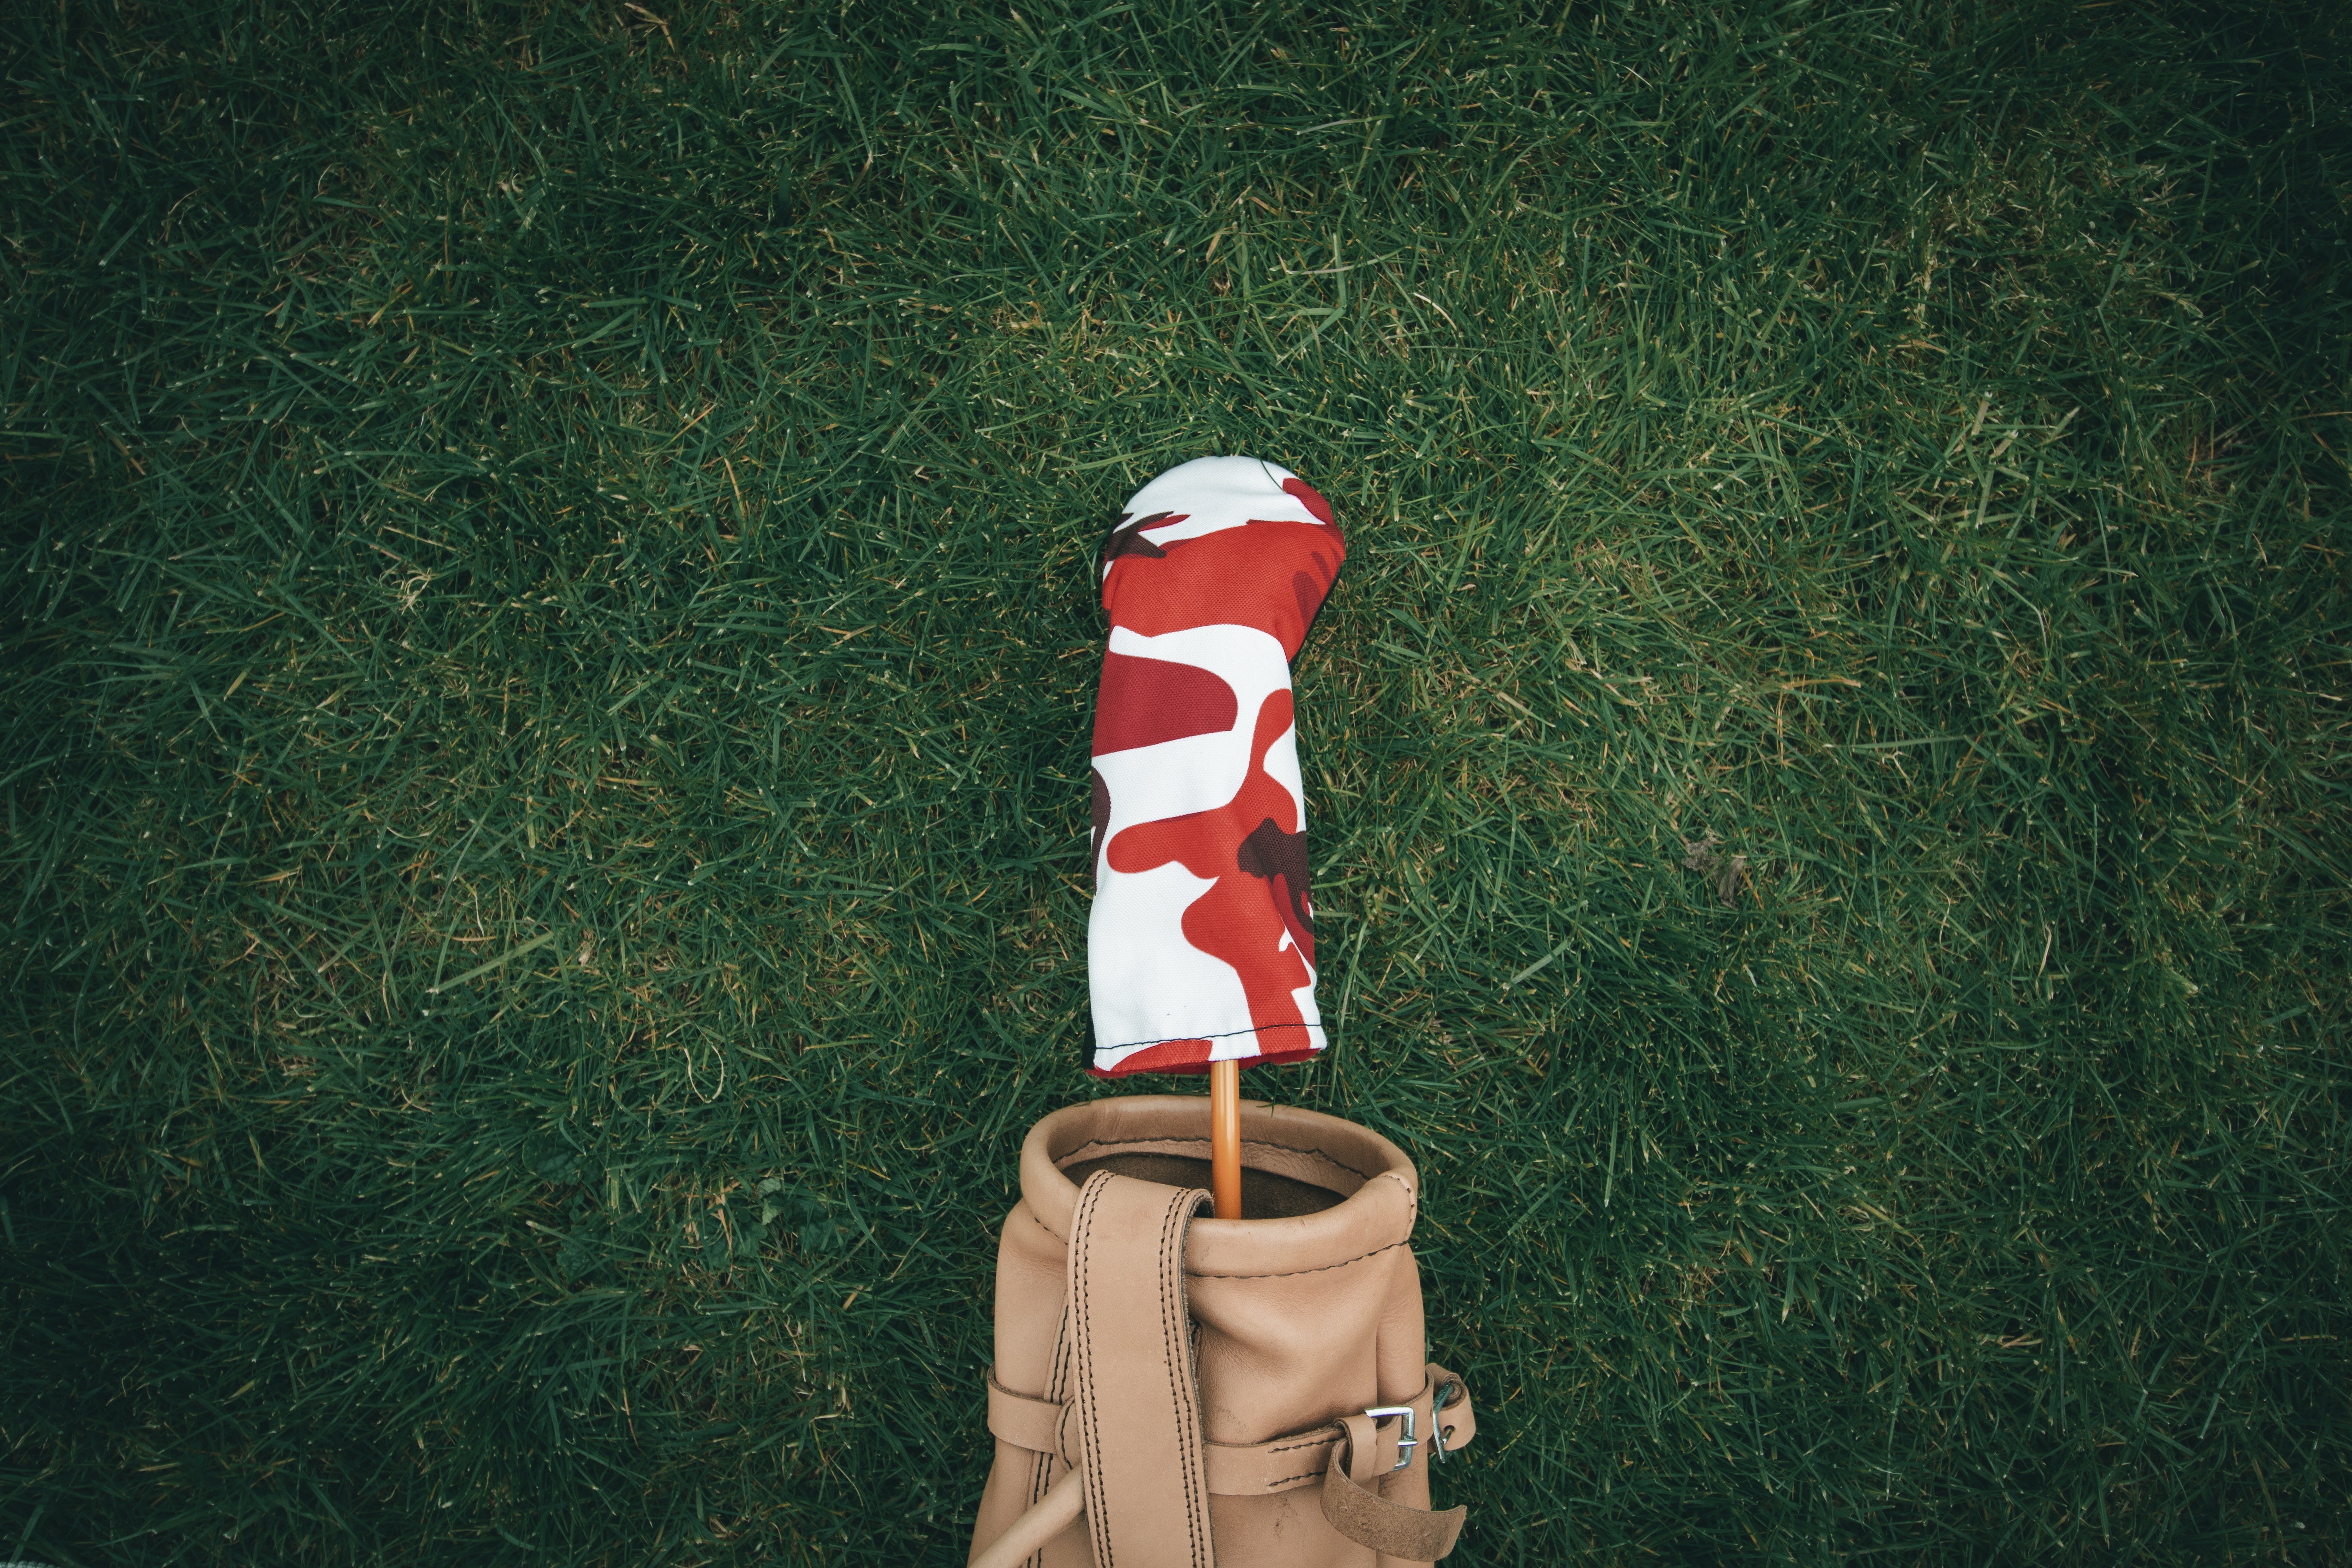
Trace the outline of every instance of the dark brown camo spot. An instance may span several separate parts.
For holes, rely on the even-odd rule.
[[[1284,920],[1303,955],[1311,964],[1314,952],[1312,923],[1307,907],[1308,863],[1305,833],[1284,833],[1270,817],[1265,819],[1244,839],[1236,854],[1236,868],[1246,874],[1269,880],[1280,877],[1289,907]]]
[[[1145,516],[1131,522],[1126,521],[1128,514],[1121,514],[1121,525],[1115,530],[1106,549],[1104,557],[1105,566],[1125,555],[1137,554],[1163,559],[1167,553],[1165,549],[1152,541],[1142,537],[1142,530],[1171,521],[1181,521],[1173,513],[1162,511]]]

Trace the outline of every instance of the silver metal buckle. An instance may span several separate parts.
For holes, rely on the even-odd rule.
[[[1368,1407],[1362,1413],[1376,1423],[1390,1416],[1402,1417],[1403,1432],[1397,1441],[1399,1458],[1391,1471],[1405,1469],[1412,1463],[1412,1452],[1418,1446],[1415,1412],[1409,1406]]]
[[[1442,1463],[1447,1459],[1449,1452],[1444,1444],[1445,1430],[1436,1418],[1462,1385],[1449,1380],[1438,1385],[1433,1393],[1433,1461]]]

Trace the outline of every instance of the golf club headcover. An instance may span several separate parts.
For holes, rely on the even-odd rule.
[[[1098,1076],[1205,1070],[1212,1061],[1278,1062],[1307,1058],[1326,1045],[1314,992],[1316,973],[1305,821],[1289,667],[1345,559],[1344,541],[1324,498],[1286,469],[1246,457],[1212,457],[1189,461],[1160,475],[1129,499],[1103,553],[1100,591],[1111,626],[1094,725],[1092,793],[1094,897],[1087,945],[1092,1021],[1087,1067]]]

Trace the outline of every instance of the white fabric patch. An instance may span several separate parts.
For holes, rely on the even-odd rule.
[[[1172,863],[1138,873],[1110,873],[1098,888],[1089,920],[1089,989],[1095,1024],[1101,1045],[1097,1064],[1107,1070],[1126,1056],[1165,1040],[1233,1034],[1238,1049],[1255,1054],[1248,999],[1232,966],[1192,946],[1181,932],[1182,913],[1214,884]]]
[[[1124,505],[1133,519],[1164,511],[1185,513],[1184,521],[1147,529],[1142,536],[1160,545],[1236,527],[1255,520],[1296,521],[1325,527],[1303,501],[1282,489],[1284,481],[1297,477],[1289,470],[1251,457],[1223,456],[1196,458],[1156,477]]]
[[[1234,691],[1239,706],[1233,729],[1097,755],[1092,760],[1110,794],[1111,816],[1101,855],[1118,832],[1132,825],[1215,809],[1232,802],[1247,774],[1255,717],[1268,694],[1290,687],[1289,670],[1277,639],[1247,626],[1217,625],[1148,637],[1117,626],[1109,637],[1111,653],[1193,666],[1218,675]],[[1268,771],[1297,797],[1302,794],[1293,747],[1287,774],[1269,761]],[[1116,874],[1097,861],[1098,885]]]

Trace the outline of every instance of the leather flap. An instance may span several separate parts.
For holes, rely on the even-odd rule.
[[[1466,1507],[1430,1512],[1387,1500],[1370,1489],[1377,1484],[1381,1448],[1388,1449],[1387,1465],[1393,1465],[1394,1436],[1384,1444],[1376,1440],[1372,1424],[1367,1416],[1356,1415],[1343,1418],[1349,1451],[1345,1463],[1334,1462],[1328,1468],[1321,1497],[1322,1515],[1339,1533],[1385,1556],[1414,1563],[1433,1563],[1450,1554],[1466,1517]],[[1362,1463],[1369,1455],[1375,1463]]]
[[[1254,1445],[1205,1444],[1207,1490],[1216,1496],[1264,1495],[1303,1488],[1321,1478],[1343,1436],[1341,1423],[1337,1422]],[[1049,1455],[1073,1465],[1078,1447],[1072,1428],[1076,1405],[1019,1394],[1003,1386],[992,1371],[988,1377],[988,1428],[993,1436],[1025,1450]],[[1423,1389],[1408,1403],[1414,1408],[1419,1443],[1410,1462],[1420,1465],[1433,1442],[1454,1453],[1474,1439],[1477,1426],[1466,1384],[1447,1369],[1430,1363]],[[1392,1465],[1401,1429],[1377,1430],[1364,1449],[1373,1468],[1360,1471],[1360,1479],[1371,1479],[1382,1465]],[[1444,1391],[1448,1402],[1431,1417],[1436,1394]]]
[[[987,1379],[987,1427],[992,1436],[1028,1451],[1053,1455],[1067,1463],[1070,1458],[1064,1440],[1064,1421],[1071,1406],[1064,1403],[1020,1394],[1001,1385],[992,1367]]]
[[[1100,1171],[1089,1177],[1073,1211],[1069,1252],[1068,1321],[1076,1374],[1073,1403],[1087,1521],[1096,1563],[1120,1568],[1213,1568],[1204,1447],[1183,1276],[1185,1239],[1195,1214],[1211,1203],[1206,1191],[1174,1188]]]

